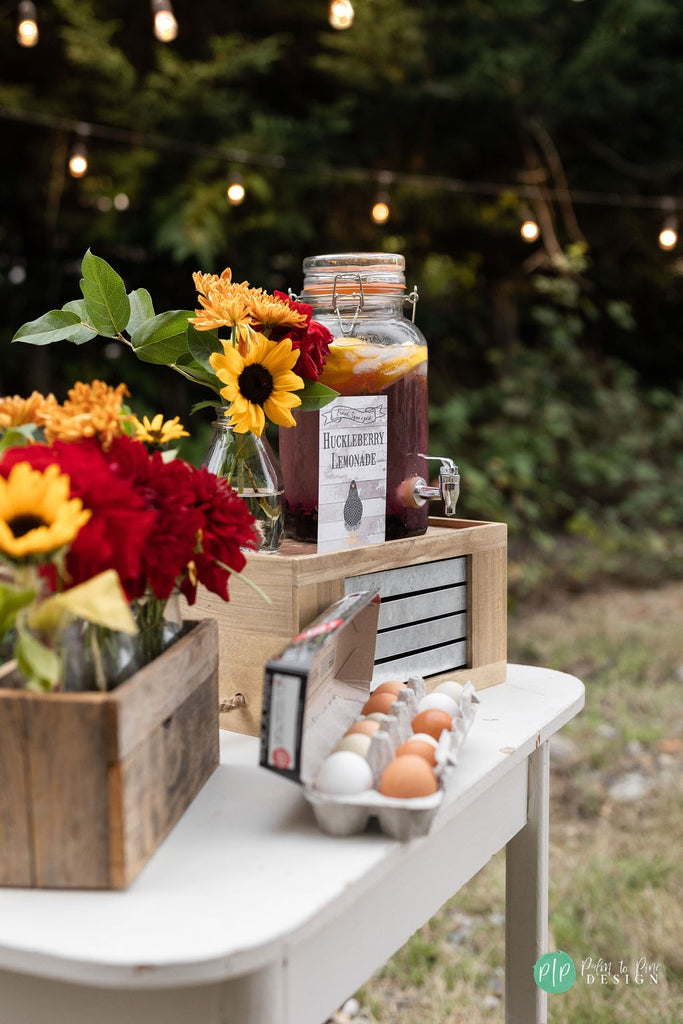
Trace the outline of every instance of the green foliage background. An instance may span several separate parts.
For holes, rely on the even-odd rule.
[[[184,417],[201,395],[166,368],[138,364],[115,343],[53,346],[39,351],[8,343],[19,325],[78,295],[80,260],[88,247],[117,268],[129,289],[148,288],[158,310],[193,306],[192,271],[232,268],[236,277],[267,288],[301,287],[301,259],[315,253],[358,250],[400,251],[406,255],[408,284],[421,288],[417,319],[429,341],[432,449],[452,454],[462,469],[464,516],[509,521],[513,541],[548,548],[549,537],[579,538],[603,559],[627,550],[634,561],[645,548],[658,570],[681,571],[683,395],[680,340],[682,261],[655,244],[663,219],[680,206],[683,169],[683,12],[676,0],[463,0],[449,5],[432,0],[357,0],[354,25],[342,33],[328,27],[326,0],[252,0],[248,5],[206,0],[174,0],[180,36],[168,46],[153,39],[149,5],[135,0],[47,0],[40,4],[40,45],[25,51],[14,42],[13,9],[4,8],[0,38],[0,128],[4,158],[0,192],[0,392],[56,391],[61,397],[75,379],[126,380],[140,409]],[[65,169],[79,123],[87,129],[89,173],[76,182]],[[393,215],[385,227],[374,226],[368,213],[379,188],[388,190]],[[519,239],[520,216],[528,210],[540,221],[543,239],[531,247]],[[241,173],[248,199],[234,208],[224,198],[229,174]],[[197,458],[205,441],[209,421],[194,420]],[[112,199],[125,192],[129,208],[117,211]]]

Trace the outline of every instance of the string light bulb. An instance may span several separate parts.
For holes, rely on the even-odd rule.
[[[246,191],[240,175],[234,173],[226,191],[227,198],[231,205],[240,205],[243,201],[246,195]]]
[[[674,217],[668,217],[658,235],[658,243],[661,249],[665,251],[670,251],[676,247],[678,240],[678,220]]]
[[[18,6],[17,39],[18,43],[25,48],[29,48],[35,46],[38,42],[39,36],[36,7],[32,0],[21,0]]]
[[[532,218],[528,217],[523,222],[520,227],[520,234],[524,241],[531,243],[538,239],[540,232],[538,223]]]
[[[350,0],[331,0],[328,17],[330,25],[337,30],[342,30],[350,27],[354,18],[354,9]]]
[[[383,224],[387,222],[390,216],[390,209],[388,203],[388,197],[384,194],[379,194],[373,206],[371,212],[372,220],[377,224]]]
[[[72,177],[77,178],[81,178],[86,174],[88,167],[87,146],[86,148],[85,137],[88,133],[87,129],[84,125],[79,127],[69,161],[69,171]]]
[[[154,33],[157,39],[163,42],[170,42],[176,39],[178,32],[178,24],[173,12],[171,0],[151,0],[151,7],[154,19]]]

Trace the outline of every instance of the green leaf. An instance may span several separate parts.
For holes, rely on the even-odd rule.
[[[14,651],[19,669],[26,678],[28,686],[34,689],[51,690],[55,688],[60,681],[61,671],[60,659],[56,652],[45,645],[28,631],[20,629]]]
[[[215,372],[210,365],[209,356],[214,353],[223,353],[223,343],[219,340],[217,330],[205,331],[198,331],[189,323],[187,335],[189,351],[193,358],[198,363],[215,377]]]
[[[302,404],[297,408],[303,411],[315,411],[322,408],[338,397],[338,393],[332,389],[318,382],[306,381],[303,389],[300,389],[297,393],[302,400]]]
[[[207,408],[212,408],[216,410],[220,404],[215,401],[210,400],[206,400],[198,403],[193,404],[189,411],[191,415],[195,413],[200,410]]]
[[[25,424],[10,428],[0,437],[0,454],[11,448],[24,447],[30,442],[38,432],[39,428],[34,424]]]
[[[135,330],[131,337],[132,346],[139,359],[146,362],[170,366],[176,363],[181,356],[188,354],[187,328],[187,320],[193,313],[189,311],[176,310],[162,313],[145,322]]]
[[[62,340],[70,340],[75,326],[80,324],[80,317],[68,310],[52,310],[35,320],[22,325],[13,337],[12,342],[19,341],[35,345],[45,345]]]
[[[83,258],[82,267],[83,278],[80,282],[80,287],[85,300],[85,307],[88,321],[98,333],[106,337],[118,337],[127,326],[130,315],[130,302],[122,278],[101,258],[94,256],[89,249]]]
[[[80,322],[77,328],[68,334],[68,340],[76,344],[81,344],[97,336],[97,331],[85,323],[87,316],[85,309],[85,304],[83,299],[76,299],[65,304],[62,309],[75,313],[78,317]]]
[[[216,376],[213,370],[208,371],[191,357],[189,353],[180,357],[172,367],[188,379],[194,382],[209,387],[218,395],[222,386],[223,386]],[[206,403],[214,406],[221,403],[213,401]]]
[[[21,589],[9,584],[2,584],[0,588],[0,637],[1,639],[14,624],[17,612],[31,603],[35,596],[35,590],[31,588]]]
[[[109,569],[65,591],[49,596],[30,612],[27,620],[30,626],[47,634],[57,634],[70,619],[79,617],[95,624],[104,626],[117,631],[136,634],[137,627],[115,569]]]
[[[129,293],[128,296],[130,303],[130,317],[126,326],[127,333],[131,335],[144,323],[153,318],[155,314],[153,304],[150,293],[143,287]]]

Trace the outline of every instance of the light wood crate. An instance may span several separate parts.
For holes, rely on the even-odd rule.
[[[7,886],[94,889],[121,889],[132,881],[219,763],[218,694],[218,633],[215,621],[198,622],[159,657],[114,690],[107,692],[37,694],[18,689],[0,689],[0,884]]]
[[[382,544],[318,554],[313,545],[287,540],[276,554],[249,553],[244,575],[267,594],[272,603],[268,604],[243,581],[232,575],[228,604],[201,588],[190,612],[194,618],[206,615],[219,621],[219,686],[224,710],[220,727],[254,736],[260,733],[265,662],[280,653],[295,636],[344,593],[379,588],[381,599],[374,680],[418,674],[425,676],[429,690],[446,675],[482,688],[505,680],[507,653],[507,528],[505,524],[453,519],[432,519],[424,536],[388,541]]]

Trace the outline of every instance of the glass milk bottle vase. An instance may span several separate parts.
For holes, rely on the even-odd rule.
[[[258,436],[250,432],[237,432],[230,426],[227,411],[219,408],[217,417],[213,425],[213,435],[203,465],[211,472],[228,480],[233,488],[246,502],[251,513],[257,521],[261,538],[259,550],[264,553],[275,552],[279,548],[284,532],[284,512],[282,479],[278,462],[265,435]]]
[[[404,316],[405,301],[416,302],[415,294],[406,298],[403,255],[380,253],[359,253],[309,257],[304,260],[304,288],[299,299],[313,307],[313,318],[326,326],[334,336],[320,381],[344,396],[387,395],[387,462],[385,540],[422,534],[427,530],[429,509],[426,503],[417,508],[411,498],[413,479],[425,476],[428,445],[427,342],[415,324]],[[300,540],[317,541],[319,458],[319,412],[293,412],[298,426],[289,430],[280,429],[279,449],[286,494],[286,520],[288,533]]]

